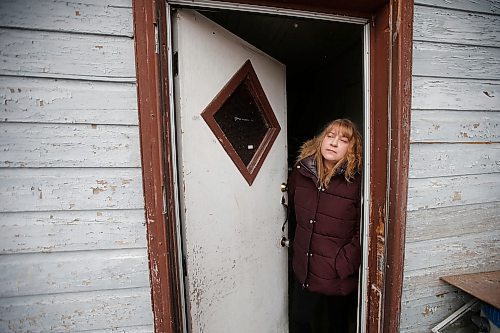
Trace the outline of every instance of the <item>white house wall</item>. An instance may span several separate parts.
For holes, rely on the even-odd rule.
[[[439,280],[440,276],[500,269],[500,2],[495,0],[467,1],[416,0],[414,16],[413,87],[408,205],[404,275],[401,321],[401,332],[429,332],[431,328],[461,306],[468,299],[467,295]]]
[[[0,5],[0,308],[0,332],[88,331],[97,332],[152,332],[153,326],[140,162],[138,119],[135,78],[134,48],[131,0],[23,0],[1,0]]]

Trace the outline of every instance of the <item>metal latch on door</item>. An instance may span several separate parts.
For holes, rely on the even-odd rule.
[[[285,211],[285,220],[282,226],[282,237],[280,241],[281,246],[284,247],[289,247],[290,245],[290,241],[285,234],[285,227],[288,221],[289,209],[287,202],[286,204],[285,195],[285,191],[286,193],[288,189],[286,183],[282,183],[280,187],[282,193],[281,204],[284,207]]]

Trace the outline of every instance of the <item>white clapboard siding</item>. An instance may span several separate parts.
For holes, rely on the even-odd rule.
[[[459,142],[472,143],[483,143],[500,142],[500,112],[458,111],[430,110],[417,110],[412,113],[411,132],[410,137],[411,143],[418,143],[427,142],[432,143],[436,142],[447,143]]]
[[[141,177],[133,31],[132,0],[5,0],[0,3],[0,162],[0,332],[153,332],[153,325],[144,206]]]
[[[439,144],[433,143],[429,144],[423,143],[413,143],[410,148],[410,159],[409,178],[420,178],[486,173],[492,173],[496,172],[500,174],[500,143],[484,144],[480,145],[474,144]]]
[[[415,273],[416,275],[429,274],[435,272],[446,273],[454,269],[455,272],[460,272],[460,267],[467,267],[466,263],[475,263],[476,266],[489,267],[495,268],[500,266],[500,233],[487,231],[482,233],[474,233],[462,236],[434,239],[411,243],[407,243],[405,247],[405,276],[412,275],[412,271],[422,271]]]
[[[440,277],[449,275],[460,274],[477,273],[478,271],[492,271],[500,269],[500,264],[498,262],[488,267],[478,267],[478,265],[464,266],[457,268],[450,269],[444,266],[442,270],[429,273],[418,271],[413,272],[409,275],[404,275],[404,297],[401,299],[406,302],[416,301],[420,299],[437,297],[438,298],[447,294],[454,297],[458,293],[456,288],[441,280]]]
[[[51,253],[39,253],[4,255],[0,256],[0,297],[6,297],[89,291],[128,288],[149,287],[147,257],[147,249],[137,249],[63,252]]]
[[[4,298],[0,299],[0,312],[2,316],[0,323],[0,332],[68,332],[89,330],[108,329],[112,327],[143,326],[152,325],[152,317],[150,295],[150,288],[141,288],[121,289],[79,293],[67,293],[26,297]]]
[[[440,270],[434,271],[421,270],[410,272],[410,274],[405,274],[403,292],[401,313],[402,323],[401,332],[424,330],[421,332],[429,332],[429,329],[446,317],[465,303],[471,297],[467,294],[462,292],[456,288],[440,280],[440,276],[459,274],[476,273],[482,271],[496,270],[500,269],[500,263],[497,256],[496,262],[487,259],[488,253],[485,258],[479,257],[479,260],[470,260],[460,264],[441,266]]]
[[[411,306],[410,303],[421,300],[430,298],[432,302],[436,299],[447,297],[456,297],[458,293],[457,289],[451,286],[447,283],[441,280],[439,276],[445,276],[442,272],[430,274],[413,276],[409,277],[404,276],[404,287],[403,291],[405,296],[402,299],[402,303],[407,306]],[[466,273],[465,270],[460,273]],[[455,275],[456,273],[450,273]]]
[[[432,310],[428,307],[446,307],[446,305],[451,305],[450,309],[457,308],[461,306],[467,300],[471,298],[469,295],[460,291],[446,283],[440,280],[438,276],[433,276],[433,281],[426,281],[426,283],[430,283],[430,288],[425,292],[419,293],[420,291],[415,290],[418,294],[419,297],[406,299],[408,298],[401,299],[407,314],[415,310],[424,317],[435,311],[428,311],[425,309]],[[419,283],[414,285],[413,287],[426,289],[423,284]]]
[[[105,249],[146,248],[146,231],[144,223],[144,210],[139,209],[135,210],[66,211],[30,212],[0,213],[0,250],[2,254],[71,251],[85,250],[87,251]]]
[[[424,41],[450,43],[468,45],[477,45],[495,47],[500,47],[500,17],[496,15],[483,14],[479,13],[460,11],[422,6],[415,6],[414,11],[414,41]]]
[[[130,38],[101,35],[93,35],[14,29],[1,28],[0,33],[0,75],[7,75],[66,78],[89,80],[120,81],[135,82],[134,57],[134,44]]]
[[[410,159],[405,248],[404,276],[401,307],[400,331],[407,333],[425,333],[464,304],[471,297],[438,279],[447,275],[479,272],[500,269],[500,59],[500,3],[496,0],[416,0],[414,11],[413,51],[412,112],[410,142]]]
[[[140,167],[139,130],[137,126],[96,125],[80,124],[60,124],[0,123],[0,150],[2,154],[0,158],[0,167],[124,167]]]
[[[151,323],[151,325],[130,326],[124,327],[116,327],[105,329],[94,330],[88,331],[76,331],[74,332],[97,333],[115,333],[119,332],[134,333],[150,333],[154,332],[154,327]]]
[[[500,197],[500,177],[497,172],[492,174],[485,174],[461,176],[449,177],[440,177],[420,179],[409,179],[408,190],[408,211],[445,207],[457,206],[493,202],[497,201]]]
[[[411,211],[407,213],[406,232],[406,242],[409,243],[439,238],[443,236],[452,237],[474,233],[483,233],[488,232],[500,234],[500,201],[496,201],[489,203],[482,203],[473,205],[445,207],[429,210]]]
[[[138,125],[136,87],[134,83],[124,83],[87,81],[55,79],[0,76],[0,122],[60,123],[77,123]]]
[[[400,332],[409,333],[427,333],[431,332],[431,329],[446,318],[451,314],[462,306],[472,298],[469,295],[461,293],[454,297],[446,295],[443,297],[432,297],[421,299],[421,302],[416,302],[412,301],[407,303],[402,303]],[[459,332],[458,330],[456,331],[449,331],[452,332]],[[411,326],[407,324],[411,322]]]
[[[461,79],[413,77],[412,88],[412,109],[420,109],[435,110],[439,109],[456,110],[500,111],[500,81],[473,80]]]
[[[68,168],[18,169],[2,168],[0,172],[0,212],[33,211],[66,210],[130,209],[140,209],[144,207],[142,192],[141,170],[126,168]]]
[[[131,1],[111,0],[96,1],[88,0],[42,0],[34,1],[2,0],[0,3],[0,26],[41,30],[66,31],[81,33],[86,33],[116,35],[126,36],[131,37],[133,34]],[[30,20],[25,19],[30,16]]]
[[[467,0],[416,0],[415,3],[417,5],[423,5],[439,7],[460,10],[476,12],[490,14],[500,14],[500,3],[496,0],[473,0],[475,1]]]
[[[423,42],[416,41],[413,45],[413,75],[439,77],[486,79],[493,80],[500,78],[500,48],[483,47]]]

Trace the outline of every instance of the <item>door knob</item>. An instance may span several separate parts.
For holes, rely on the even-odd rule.
[[[282,247],[289,247],[290,245],[290,240],[283,236],[281,240],[281,242],[280,242]]]

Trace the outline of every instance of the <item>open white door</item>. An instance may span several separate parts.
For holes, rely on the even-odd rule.
[[[280,245],[281,227],[286,214],[281,204],[280,185],[287,179],[286,105],[285,69],[283,65],[195,11],[189,10],[175,10],[173,14],[173,45],[178,58],[178,70],[175,77],[176,125],[179,180],[180,212],[182,224],[184,255],[187,275],[185,279],[188,322],[191,332],[236,332],[241,333],[288,332],[288,301],[287,250]],[[233,92],[239,86],[239,92]]]

